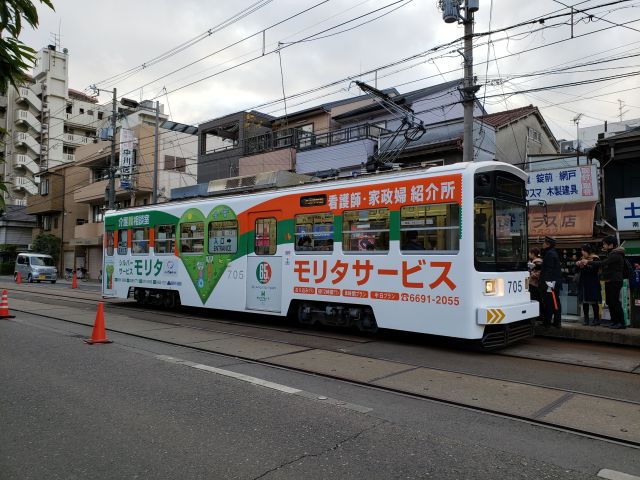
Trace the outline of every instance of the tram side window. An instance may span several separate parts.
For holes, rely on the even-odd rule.
[[[405,252],[416,251],[434,251],[440,253],[454,253],[459,251],[460,237],[460,206],[454,203],[446,204],[419,205],[402,207],[400,214],[400,224],[401,228],[400,237],[401,250]]]
[[[149,254],[149,227],[143,227],[141,228],[134,228],[132,231],[132,254]]]
[[[158,225],[156,228],[155,241],[154,250],[155,254],[173,254],[174,252],[176,233],[176,225]]]
[[[255,225],[255,239],[254,250],[257,255],[275,255],[277,248],[277,223],[275,218],[261,218],[256,220]]]
[[[343,250],[349,252],[359,252],[374,251],[385,252],[389,250],[389,211],[386,207],[377,209],[371,209],[351,211],[345,211],[343,214]]]
[[[181,245],[180,247],[181,253],[204,253],[204,222],[189,222],[180,224],[180,235]]]
[[[128,239],[128,230],[118,230],[118,238],[117,251],[118,255],[127,255],[128,243],[127,245]]]
[[[106,234],[107,238],[107,242],[106,253],[109,257],[114,255],[114,232],[112,231],[107,231]]]
[[[208,249],[209,253],[237,253],[238,224],[237,220],[224,220],[222,221],[213,221],[209,223],[209,244]]]
[[[313,214],[301,214],[295,216],[295,251],[333,251],[333,213],[315,213]]]

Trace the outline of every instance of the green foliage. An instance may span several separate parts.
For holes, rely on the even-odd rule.
[[[61,242],[59,238],[53,235],[49,234],[39,234],[34,240],[32,244],[32,249],[34,253],[41,253],[50,255],[54,258],[54,263],[57,263],[60,253]]]
[[[5,263],[0,263],[0,275],[11,275],[14,273],[15,269],[15,262],[7,262]]]
[[[39,19],[35,2],[30,0],[0,0],[0,92],[5,94],[10,84],[16,88],[28,79],[27,71],[33,64],[36,57],[36,51],[23,43],[18,38],[23,28],[23,21],[33,28],[38,27]],[[54,10],[51,0],[39,0],[40,3]],[[7,132],[0,128],[0,146],[4,146],[4,137]],[[0,191],[6,192],[5,182],[0,182]],[[0,194],[0,206],[4,204],[4,197]]]

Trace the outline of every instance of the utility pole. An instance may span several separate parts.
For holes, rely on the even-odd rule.
[[[112,104],[111,127],[112,128],[111,145],[111,151],[109,163],[109,174],[108,185],[106,191],[107,208],[111,210],[115,208],[115,182],[116,160],[116,131],[117,109],[117,89],[109,90],[104,90],[99,88],[95,85],[91,85],[89,88],[95,92],[95,95],[98,95],[100,91],[108,92],[112,92],[113,97]]]
[[[474,151],[473,130],[474,118],[475,94],[480,88],[474,85],[473,66],[473,47],[472,43],[473,33],[474,14],[479,8],[479,0],[465,0],[462,7],[462,0],[440,0],[439,6],[443,12],[443,18],[446,23],[462,22],[464,26],[464,48],[463,52],[464,64],[464,76],[463,85],[461,90],[464,112],[463,135],[463,162],[472,162],[474,159]],[[464,17],[459,13],[462,9],[464,12]]]
[[[159,101],[156,101],[155,110],[155,127],[154,150],[154,156],[152,196],[152,204],[157,204],[158,180],[158,149],[159,135],[158,131],[159,127]]]
[[[111,148],[111,152],[109,170],[109,177],[108,208],[112,211],[115,207],[115,181],[116,159],[116,130],[117,108],[117,90],[114,86],[113,93],[112,112],[111,123],[112,129]]]
[[[579,131],[579,124],[580,120],[583,115],[582,113],[578,113],[572,120],[576,125],[576,164],[579,165],[580,154]]]

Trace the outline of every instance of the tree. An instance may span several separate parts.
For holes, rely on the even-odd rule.
[[[30,0],[0,0],[0,94],[5,94],[10,85],[16,88],[28,79],[27,71],[34,63],[36,56],[36,51],[21,42],[18,38],[25,22],[33,28],[38,27],[39,19],[36,5]],[[4,147],[4,138],[6,131],[0,127],[0,147]],[[39,2],[54,10],[51,0],[39,0]],[[6,186],[0,181],[0,191],[6,192]],[[5,202],[0,194],[0,206]]]
[[[57,263],[60,253],[60,248],[61,240],[57,237],[53,235],[44,233],[38,235],[33,241],[32,246],[32,250],[36,253],[47,254],[54,258],[54,263],[58,264]]]

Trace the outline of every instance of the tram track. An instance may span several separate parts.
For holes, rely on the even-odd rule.
[[[421,393],[412,392],[405,389],[384,385],[373,384],[369,382],[346,378],[342,376],[325,373],[302,367],[284,366],[269,359],[257,359],[247,356],[217,352],[194,345],[186,345],[182,343],[151,338],[143,334],[110,329],[112,333],[117,333],[137,338],[155,341],[166,345],[177,346],[198,352],[212,354],[257,365],[334,380],[361,387],[411,398],[428,401],[512,420],[565,432],[629,447],[640,450],[640,437],[636,440],[625,439],[612,435],[608,435],[581,428],[577,428],[548,421],[532,416],[520,415],[493,408],[471,405],[467,402],[455,401],[441,398],[437,396]],[[616,401],[620,400],[566,390],[544,387],[564,393],[560,399],[570,398],[573,394],[608,400]],[[54,316],[31,312],[27,310],[15,309],[18,311],[61,321],[72,324],[86,326],[84,323]],[[624,403],[640,405],[638,402],[623,401]],[[552,404],[544,409],[553,409],[556,405]],[[288,355],[277,355],[280,359]],[[561,402],[553,402],[557,405]]]
[[[444,369],[416,363],[404,362],[400,363],[392,360],[353,353],[347,354],[357,360],[385,362],[404,366],[400,373],[415,370],[427,370],[433,375],[459,376],[472,381],[494,384],[500,382],[512,388],[523,388],[544,389],[545,393],[551,392],[559,398],[529,415],[520,414],[480,405],[474,405],[467,401],[460,401],[396,386],[389,382],[389,377],[393,378],[394,374],[367,381],[349,377],[339,373],[334,374],[301,364],[292,364],[287,360],[302,352],[321,351],[316,348],[302,348],[291,354],[282,354],[267,358],[258,359],[248,355],[231,354],[200,347],[196,345],[158,339],[139,332],[135,333],[120,329],[108,328],[112,332],[160,342],[169,345],[179,346],[202,352],[206,352],[265,366],[283,369],[351,383],[352,384],[463,408],[569,432],[629,446],[640,449],[640,434],[632,440],[618,436],[605,434],[545,420],[545,416],[566,401],[578,397],[592,401],[620,403],[640,411],[640,402],[575,390],[472,373],[451,369]],[[206,328],[202,330],[243,338],[289,345],[297,345],[286,341],[270,339],[259,335],[240,334],[223,330]],[[60,295],[56,293],[27,291],[27,294],[33,293],[46,297],[55,297],[83,305],[94,304],[95,300],[88,298],[79,298],[74,295]],[[18,308],[14,310],[79,325],[87,325],[86,322],[74,321],[64,316]],[[108,302],[110,309],[139,313],[147,310],[130,306],[120,306],[113,302]],[[154,315],[173,320],[185,316],[164,312],[154,311]],[[181,322],[168,322],[146,319],[155,323],[171,326],[186,326]],[[279,329],[267,327],[262,330],[284,333],[299,333],[289,329]],[[222,321],[220,325],[239,325],[254,328],[252,324]],[[203,322],[204,318],[186,317]],[[341,340],[346,339],[335,335]]]
[[[98,301],[102,301],[108,304],[110,309],[114,309],[138,313],[151,312],[155,315],[169,319],[189,320],[200,321],[206,320],[208,324],[229,325],[244,327],[272,332],[278,332],[350,342],[356,344],[371,343],[388,340],[368,337],[305,329],[268,325],[261,323],[214,318],[210,316],[191,311],[179,313],[163,311],[153,307],[143,307],[133,302],[124,302],[120,299],[110,299],[80,298],[75,294],[62,295],[57,293],[38,291],[15,288],[7,289],[19,293],[33,293],[38,295],[93,305]],[[513,358],[524,359],[545,364],[560,364],[569,365],[586,369],[628,373],[632,373],[634,369],[623,370],[602,365],[585,364],[576,361],[562,360],[522,354],[510,353],[508,348],[492,352],[493,355]],[[233,315],[237,312],[214,311],[216,315],[221,314]],[[254,338],[263,340],[268,339],[260,336],[244,335],[250,338]],[[376,357],[377,359],[395,361],[388,358]],[[431,368],[438,368],[428,365],[419,364],[416,366],[427,366]],[[211,331],[223,333],[230,333],[212,329]],[[159,320],[150,320],[160,323],[165,323]],[[635,369],[640,369],[640,361]],[[467,373],[469,372],[455,371],[455,373]],[[192,310],[192,307],[184,307]],[[280,319],[283,317],[271,317]],[[495,378],[501,380],[505,379]]]

